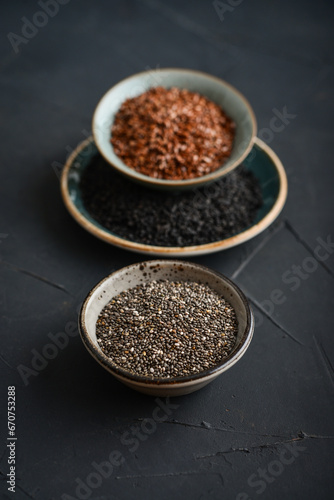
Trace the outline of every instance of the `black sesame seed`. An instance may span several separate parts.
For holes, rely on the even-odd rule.
[[[182,192],[177,194],[152,190],[133,183],[116,172],[99,156],[95,156],[83,172],[80,185],[84,206],[93,218],[104,227],[120,237],[143,244],[163,246],[187,246],[205,244],[223,239],[241,232],[252,224],[262,203],[261,191],[257,180],[252,173],[241,166],[217,182],[206,187],[191,191]]]

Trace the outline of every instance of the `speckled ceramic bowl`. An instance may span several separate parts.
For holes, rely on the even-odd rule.
[[[194,263],[176,260],[152,260],[128,266],[113,273],[98,283],[89,293],[83,304],[79,319],[79,330],[84,344],[90,353],[100,364],[120,381],[126,385],[140,392],[157,396],[178,396],[193,392],[205,386],[236,363],[245,353],[251,341],[254,328],[254,319],[246,297],[236,285],[223,275],[206,267]],[[168,379],[150,377],[137,375],[117,366],[103,353],[98,344],[96,336],[96,322],[99,314],[106,304],[116,295],[139,284],[160,279],[166,279],[184,281],[191,281],[206,284],[226,299],[235,310],[238,322],[238,331],[236,343],[232,352],[221,363],[214,367],[195,375]]]
[[[215,180],[229,172],[241,163],[251,149],[256,135],[256,120],[252,108],[242,94],[229,84],[218,78],[201,72],[184,69],[161,69],[139,73],[127,78],[114,86],[104,95],[98,104],[94,113],[92,126],[94,139],[99,151],[109,163],[123,174],[138,182],[142,183],[153,188],[170,189],[182,189],[198,187]],[[221,167],[212,173],[192,179],[175,181],[171,180],[157,179],[142,174],[129,167],[116,155],[110,142],[111,129],[115,116],[121,105],[128,98],[135,97],[156,86],[168,87],[176,87],[200,93],[219,105],[232,118],[236,125],[236,134],[231,155]]]

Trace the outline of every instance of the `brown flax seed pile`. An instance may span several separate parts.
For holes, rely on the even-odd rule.
[[[115,152],[123,161],[126,165],[143,174],[151,177],[172,180],[190,179],[208,174],[219,168],[231,154],[235,132],[235,124],[224,112],[219,106],[200,94],[173,87],[169,89],[161,87],[155,87],[140,95],[124,102],[116,115],[111,134],[111,142]]]

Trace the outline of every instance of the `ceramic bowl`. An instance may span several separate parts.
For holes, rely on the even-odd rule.
[[[219,78],[197,71],[182,69],[163,69],[139,73],[127,78],[114,86],[104,95],[98,104],[94,113],[92,127],[95,142],[100,152],[109,163],[123,174],[138,182],[154,188],[169,189],[183,189],[197,187],[213,181],[229,172],[243,161],[251,149],[256,132],[256,122],[253,110],[242,94],[229,84]],[[157,179],[142,174],[127,166],[115,153],[110,141],[111,128],[116,114],[122,104],[126,99],[135,97],[156,86],[168,87],[176,87],[199,93],[216,103],[232,118],[236,125],[236,133],[232,153],[226,162],[217,170],[209,174],[189,180],[171,180]]]
[[[98,283],[90,292],[84,302],[79,317],[79,329],[83,343],[93,357],[97,361],[116,378],[126,385],[140,392],[157,396],[177,396],[193,392],[205,386],[225,371],[233,366],[245,353],[251,341],[254,328],[254,319],[246,297],[236,285],[223,275],[206,267],[194,263],[176,260],[152,260],[128,266],[113,273]],[[103,353],[98,344],[96,336],[96,322],[101,311],[108,302],[116,295],[139,284],[161,279],[191,281],[206,284],[226,299],[235,310],[238,322],[238,330],[236,342],[232,352],[218,365],[195,375],[166,379],[136,375],[123,368],[117,366]]]
[[[62,173],[61,184],[62,196],[66,207],[75,220],[86,230],[95,236],[108,243],[124,249],[152,256],[181,257],[208,254],[233,247],[253,238],[259,234],[272,224],[283,208],[287,195],[287,180],[284,168],[276,154],[264,143],[256,137],[252,151],[244,161],[244,165],[259,180],[263,201],[263,205],[256,216],[253,224],[242,231],[222,240],[199,245],[180,247],[167,247],[150,245],[128,240],[113,233],[93,219],[84,206],[80,185],[80,180],[85,169],[99,152],[92,138],[88,138],[76,148],[68,159]]]

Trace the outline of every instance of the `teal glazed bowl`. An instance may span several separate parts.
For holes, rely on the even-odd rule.
[[[216,77],[201,72],[184,69],[161,69],[143,72],[129,77],[112,87],[101,99],[94,112],[92,127],[95,144],[102,155],[109,164],[120,172],[133,180],[153,188],[182,190],[180,189],[199,187],[217,180],[241,164],[251,150],[257,130],[255,115],[250,105],[243,95],[228,83]],[[231,155],[223,165],[214,172],[193,179],[173,180],[157,179],[140,173],[129,167],[115,154],[111,142],[111,129],[117,112],[122,104],[126,99],[135,97],[156,86],[168,87],[176,87],[198,93],[208,98],[220,106],[235,123],[236,127],[236,133]]]

